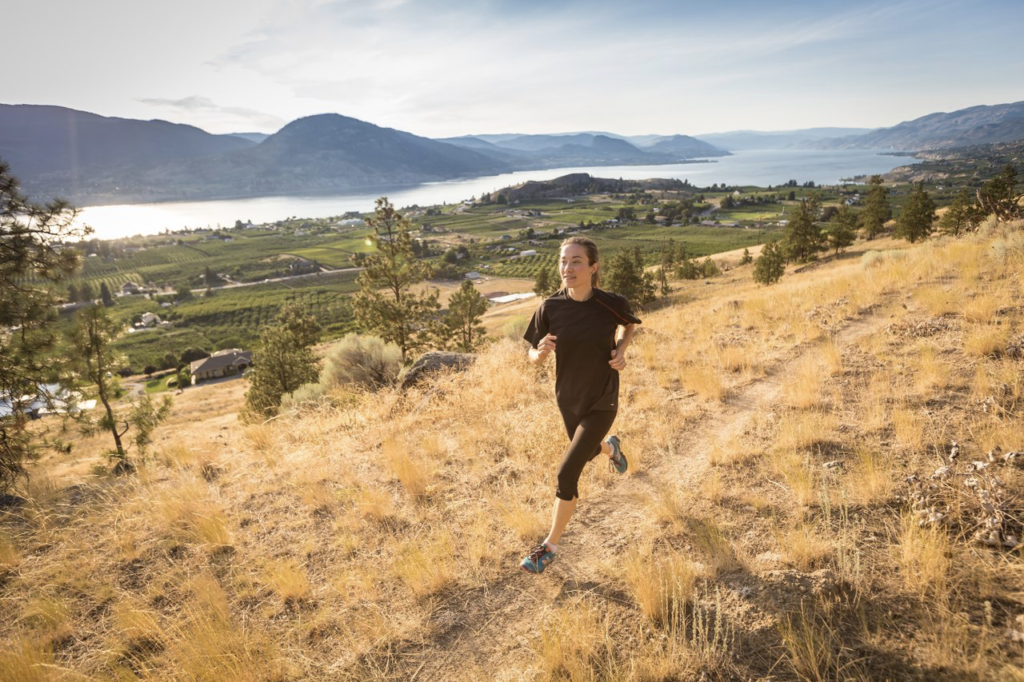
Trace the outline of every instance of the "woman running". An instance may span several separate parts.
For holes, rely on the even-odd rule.
[[[577,505],[579,479],[585,465],[599,454],[606,454],[614,471],[624,474],[628,465],[616,435],[606,438],[617,413],[619,382],[618,373],[626,367],[625,352],[631,341],[636,325],[641,323],[624,297],[598,289],[598,250],[596,244],[586,237],[574,236],[561,243],[559,269],[563,286],[557,293],[541,302],[523,337],[533,345],[528,354],[533,364],[542,364],[553,351],[556,359],[556,399],[570,442],[558,471],[551,529],[547,537],[522,560],[521,567],[528,572],[541,573],[555,559],[560,538]]]

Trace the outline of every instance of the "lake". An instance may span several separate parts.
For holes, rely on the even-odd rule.
[[[896,167],[917,162],[913,157],[882,155],[874,151],[856,150],[757,150],[736,152],[733,156],[712,159],[707,162],[663,165],[562,168],[518,172],[332,196],[279,196],[231,200],[180,202],[86,207],[81,210],[80,221],[93,227],[97,238],[112,239],[139,234],[155,234],[167,229],[232,227],[237,220],[265,223],[292,217],[309,218],[336,216],[349,211],[370,212],[378,196],[385,195],[398,207],[416,204],[422,206],[457,202],[530,180],[547,180],[570,173],[585,172],[598,177],[630,179],[663,178],[685,179],[700,187],[715,184],[768,186],[783,184],[792,179],[800,183],[833,184],[854,176],[887,172]]]

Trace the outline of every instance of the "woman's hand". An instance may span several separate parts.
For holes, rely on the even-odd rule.
[[[626,366],[625,351],[617,348],[611,351],[611,359],[609,362],[610,367],[617,371],[622,371]]]
[[[531,360],[535,363],[543,362],[556,348],[556,341],[557,337],[551,334],[547,334],[538,344],[537,348],[530,351]]]

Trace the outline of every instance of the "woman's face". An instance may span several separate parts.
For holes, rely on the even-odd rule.
[[[578,244],[569,244],[561,248],[559,270],[563,283],[566,287],[573,288],[589,286],[592,281],[592,275],[598,270],[598,263],[589,264],[585,246]]]

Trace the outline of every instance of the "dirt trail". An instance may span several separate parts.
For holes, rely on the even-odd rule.
[[[465,679],[466,666],[471,664],[495,679],[520,679],[524,673],[534,668],[530,646],[549,612],[565,600],[582,593],[592,593],[614,609],[616,603],[630,604],[630,595],[610,586],[602,571],[641,539],[640,533],[651,513],[647,502],[667,485],[677,490],[695,489],[710,468],[709,454],[719,440],[743,433],[750,426],[760,407],[780,397],[783,379],[789,368],[817,351],[815,342],[795,347],[766,370],[765,375],[740,387],[693,428],[678,433],[667,455],[661,456],[646,467],[582,502],[564,537],[560,559],[541,577],[510,570],[506,579],[461,595],[457,601],[444,604],[433,619],[450,624],[437,640],[418,652],[405,652],[402,668],[415,661],[409,671],[417,671],[417,679]],[[835,335],[840,348],[845,347],[880,329],[887,320],[875,309],[850,320]],[[741,622],[756,629],[775,622],[754,599],[734,606],[746,611]],[[726,586],[751,579],[748,573],[733,580],[727,575],[718,580]],[[604,466],[604,461],[596,461],[590,466]]]

